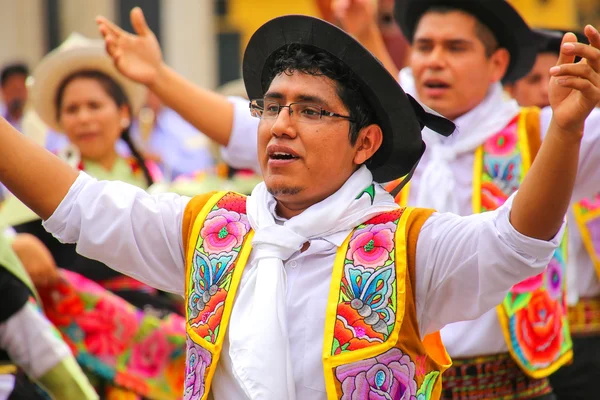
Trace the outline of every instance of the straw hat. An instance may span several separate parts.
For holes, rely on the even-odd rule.
[[[101,72],[109,76],[122,88],[128,99],[132,108],[131,114],[135,116],[146,100],[146,87],[127,78],[118,71],[114,65],[112,60],[106,52],[103,40],[91,40],[77,33],[72,33],[65,42],[44,57],[34,71],[33,76],[33,81],[30,88],[30,96],[33,107],[43,121],[53,130],[61,131],[60,127],[56,118],[57,113],[55,103],[56,93],[63,80],[75,72],[83,70],[93,70]]]

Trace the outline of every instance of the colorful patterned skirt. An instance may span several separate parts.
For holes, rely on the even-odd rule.
[[[73,272],[61,270],[61,281],[55,285],[40,291],[46,315],[54,323],[73,352],[78,362],[86,372],[104,399],[138,399],[169,400],[182,398],[185,364],[185,319],[174,313],[160,319],[155,312],[141,310],[95,283]]]
[[[453,358],[453,365],[443,374],[443,392],[442,399],[447,400],[511,400],[516,399],[523,400],[536,399],[552,393],[551,387],[547,378],[535,379],[528,377],[513,360],[508,352],[494,355],[482,357],[459,359]]]
[[[570,330],[573,336],[596,336],[600,335],[600,297],[595,297],[593,298],[580,298],[578,303],[574,306],[569,308],[568,313]]]

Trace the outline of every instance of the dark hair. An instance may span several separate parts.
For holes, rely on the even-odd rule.
[[[74,73],[65,78],[58,87],[55,98],[56,114],[57,121],[60,116],[60,111],[63,99],[64,91],[67,85],[74,80],[80,78],[94,79],[99,82],[109,96],[114,100],[118,107],[125,105],[131,110],[131,106],[127,97],[121,86],[114,81],[111,77],[97,70],[82,70]],[[130,127],[126,127],[121,133],[121,137],[125,142],[142,170],[148,186],[153,185],[153,180],[145,163],[144,159],[133,143],[130,134]]]
[[[11,64],[4,67],[0,73],[0,86],[4,86],[9,78],[14,75],[24,75],[26,78],[29,74],[29,71],[27,65],[20,63],[15,64]]]
[[[270,74],[268,84],[269,86],[273,79],[282,73],[290,75],[294,72],[298,72],[314,76],[325,76],[336,82],[336,90],[339,97],[348,110],[350,116],[355,122],[350,121],[350,129],[349,136],[351,144],[355,144],[361,129],[375,122],[374,112],[361,94],[359,81],[353,72],[343,63],[328,53],[315,47],[299,44],[290,44],[279,49],[271,58]]]
[[[449,5],[437,5],[429,8],[423,13],[421,17],[430,12],[445,14],[452,12],[458,11],[469,14],[474,17],[476,22],[475,29],[475,33],[477,37],[482,43],[484,45],[485,53],[488,58],[498,49],[499,45],[496,36],[489,27],[480,21],[477,17],[466,10]]]

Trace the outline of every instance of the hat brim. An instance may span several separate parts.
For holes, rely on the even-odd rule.
[[[395,7],[395,17],[402,31],[409,41],[413,42],[415,30],[423,14],[433,7],[438,6],[444,6],[462,10],[474,16],[491,30],[497,39],[499,46],[508,50],[510,54],[510,62],[503,79],[505,81],[515,81],[525,76],[534,65],[537,53],[537,42],[532,31],[517,11],[505,0],[396,0]]]
[[[245,52],[243,60],[243,77],[247,93],[251,99],[263,97],[270,83],[273,57],[278,50],[290,44],[300,44],[326,52],[343,63],[354,73],[359,85],[359,89],[367,103],[373,110],[377,124],[382,128],[384,142],[367,164],[376,182],[388,182],[408,174],[420,159],[426,147],[421,136],[421,129],[425,125],[445,135],[451,134],[454,130],[454,124],[438,114],[430,113],[424,110],[416,100],[410,100],[395,79],[375,57],[358,42],[344,31],[329,23],[317,18],[299,15],[288,15],[271,20],[258,29],[251,38]]]
[[[56,97],[58,88],[66,78],[76,72],[86,70],[102,72],[112,78],[123,90],[130,104],[132,116],[136,114],[145,102],[147,90],[143,85],[136,83],[122,75],[116,68],[106,52],[102,41],[94,41],[89,45],[63,50],[57,49],[45,56],[33,72],[33,83],[30,89],[30,98],[34,109],[44,123],[54,130],[59,132],[62,130],[57,120]]]

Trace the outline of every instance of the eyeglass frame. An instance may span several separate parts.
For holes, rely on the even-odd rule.
[[[276,101],[272,101],[277,104],[279,108],[276,115],[272,118],[263,118],[264,106],[263,103],[262,111],[259,116],[254,115],[252,111],[258,111],[259,107],[253,108],[253,103],[255,104],[259,101],[265,102],[265,98],[260,98],[256,99],[251,99],[249,103],[249,108],[252,116],[261,119],[272,120],[276,120],[280,113],[283,108],[287,108],[290,115],[290,118],[293,113],[292,106],[299,104],[304,105],[308,105],[312,107],[320,109],[319,119],[313,121],[321,121],[323,116],[330,117],[334,117],[346,119],[346,120],[355,124],[356,120],[350,116],[343,115],[329,111],[318,105],[318,104],[306,102],[294,102],[287,105],[281,105]]]

